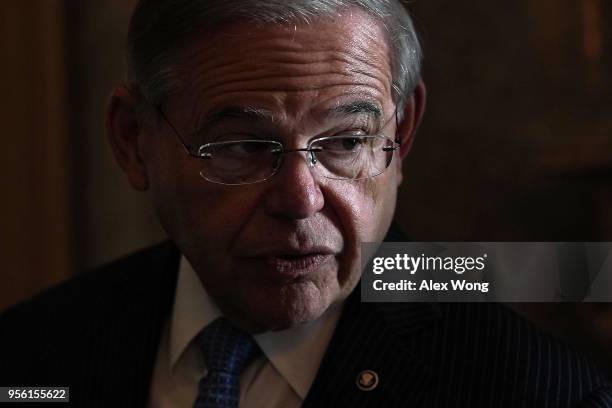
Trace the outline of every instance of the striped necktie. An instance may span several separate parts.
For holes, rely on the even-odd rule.
[[[244,368],[261,352],[252,336],[234,327],[224,318],[218,318],[202,330],[195,340],[201,349],[208,372],[200,381],[198,385],[198,394],[193,408],[238,408],[240,398],[240,386],[239,377]]]

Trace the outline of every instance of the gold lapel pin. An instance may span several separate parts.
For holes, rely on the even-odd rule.
[[[363,391],[370,391],[376,388],[379,382],[379,378],[377,373],[371,370],[365,370],[360,372],[356,380],[356,384],[359,389]]]

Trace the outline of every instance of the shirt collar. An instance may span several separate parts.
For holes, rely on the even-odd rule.
[[[303,325],[283,331],[261,333],[253,337],[269,361],[302,399],[306,397],[339,319],[342,305],[338,305],[329,308],[320,318]],[[170,340],[169,365],[173,369],[191,342],[204,327],[222,315],[214,301],[210,298],[197,275],[185,257],[181,255],[176,293],[170,324]]]

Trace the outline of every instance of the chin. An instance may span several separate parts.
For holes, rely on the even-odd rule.
[[[319,285],[311,281],[305,281],[258,288],[256,296],[252,290],[248,300],[240,304],[248,306],[241,311],[239,321],[241,326],[252,332],[277,331],[288,329],[317,319],[324,313],[333,302],[339,293],[337,286],[325,285]]]

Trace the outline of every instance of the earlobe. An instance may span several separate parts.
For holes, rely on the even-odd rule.
[[[128,180],[134,189],[141,191],[147,190],[149,186],[146,167],[142,159],[141,144],[139,139],[142,137],[142,128],[137,110],[138,102],[135,97],[125,85],[118,85],[113,90],[109,100],[106,117],[106,127],[107,135],[112,151],[117,162],[128,178]]]

